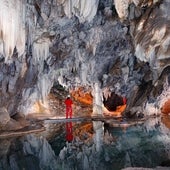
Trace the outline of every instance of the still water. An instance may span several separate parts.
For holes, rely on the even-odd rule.
[[[136,122],[135,125],[128,126],[127,122],[113,121],[85,121],[63,122],[46,122],[45,126],[47,130],[44,132],[36,134],[31,134],[20,137],[4,139],[0,139],[0,170],[78,170],[120,170],[127,167],[146,167],[169,166],[170,161],[170,130],[167,124],[165,124],[161,119],[163,118],[152,118],[140,123]]]

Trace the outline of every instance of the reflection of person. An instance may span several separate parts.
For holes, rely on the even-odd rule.
[[[72,118],[72,103],[73,105],[72,99],[71,101],[69,94],[66,100],[65,99],[66,111],[66,118],[69,118],[67,117]]]
[[[70,142],[73,140],[72,127],[72,122],[66,122],[66,139],[69,143]]]

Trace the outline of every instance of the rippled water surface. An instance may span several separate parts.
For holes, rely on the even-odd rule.
[[[112,121],[96,121],[88,122],[84,121],[64,122],[50,122],[46,123],[46,132],[35,134],[31,134],[16,138],[0,139],[0,169],[25,170],[36,170],[43,169],[48,170],[52,169],[61,170],[118,170],[127,167],[144,167],[169,166],[170,161],[170,132],[168,122],[159,118],[153,118],[141,123],[137,123],[134,125],[129,126],[128,122]]]

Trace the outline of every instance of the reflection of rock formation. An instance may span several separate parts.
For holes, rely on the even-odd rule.
[[[94,142],[96,147],[96,151],[101,151],[102,146],[103,144],[104,130],[104,126],[103,122],[99,121],[93,121],[94,136],[93,139],[94,137]]]
[[[148,119],[143,125],[139,125],[127,127],[126,132],[122,133],[121,127],[105,127],[105,132],[103,128],[103,123],[99,121],[91,123],[83,122],[75,124],[75,132],[74,130],[75,137],[72,142],[65,142],[65,136],[58,132],[54,131],[55,135],[59,138],[54,140],[57,144],[51,147],[45,138],[39,137],[41,134],[24,136],[20,138],[5,140],[1,140],[0,155],[0,165],[1,169],[34,169],[38,170],[55,169],[71,170],[80,169],[86,170],[91,169],[96,169],[100,170],[107,169],[121,169],[129,165],[137,166],[154,167],[161,164],[163,161],[168,159],[170,145],[169,141],[170,139],[169,135],[170,135],[169,129],[167,128],[161,123],[159,118],[154,119]],[[61,140],[62,137],[63,139],[65,147],[56,148]],[[55,149],[58,153],[54,153]],[[64,124],[61,124],[62,129]],[[154,157],[156,153],[157,157]]]
[[[38,170],[43,169],[53,169],[57,167],[55,154],[54,153],[46,139],[42,137],[42,138],[34,136],[35,135],[27,135],[27,136],[19,138],[12,138],[7,140],[9,141],[3,140],[1,140],[1,145],[4,148],[0,148],[1,152],[0,159],[0,169],[34,169]]]
[[[24,138],[23,148],[25,155],[33,155],[37,157],[39,161],[40,165],[41,168],[45,169],[47,166],[47,168],[51,167],[51,168],[56,166],[56,163],[54,151],[53,151],[48,143],[45,138],[39,138],[32,135],[27,135],[25,139]]]
[[[103,126],[102,122],[93,122],[94,131],[94,135],[90,135],[91,129],[92,127],[87,123],[83,123],[77,130],[75,127],[75,139],[70,143],[66,143],[65,147],[60,151],[58,162],[64,169],[75,169],[75,167],[78,169],[94,169],[96,168],[100,170],[105,169],[112,169],[113,167],[116,169],[121,169],[127,166],[131,166],[133,163],[133,166],[148,167],[155,167],[168,158],[169,146],[169,131],[163,127],[160,123],[160,119],[149,119],[146,124],[127,127],[126,132],[122,133],[121,128],[117,127],[116,128],[106,127],[105,132],[102,130]],[[155,152],[158,155],[155,158]],[[167,147],[167,151],[163,150]],[[168,139],[165,142],[164,139]]]
[[[96,153],[99,153],[97,154],[99,157],[101,150],[102,152],[103,145],[103,141],[104,141],[109,144],[114,141],[113,137],[106,133],[106,137],[104,137],[104,127],[103,122],[99,121],[95,122],[94,120],[93,125],[94,126],[90,125],[92,124],[86,123],[77,129],[75,127],[75,133],[74,131],[75,139],[71,142],[73,143],[66,143],[66,147],[63,148],[60,152],[59,156],[62,161],[66,161],[65,163],[63,162],[63,166],[65,166],[65,168],[70,167],[70,168],[74,165],[69,165],[72,164],[66,160],[71,159],[77,159],[77,164],[75,165],[81,169],[87,169],[98,166],[97,165],[99,160],[95,160],[95,162],[92,161],[95,159],[96,159]],[[76,152],[76,157],[74,157],[74,156],[70,154],[74,152]],[[76,145],[76,149],[75,147]]]
[[[163,115],[161,119],[161,121],[169,130],[170,128],[170,117],[166,115]]]
[[[13,141],[13,139],[8,139],[2,140],[1,138],[0,147],[0,168],[3,169],[10,169],[15,168],[15,162],[13,161],[12,160],[14,156],[13,154],[11,157],[10,153],[11,145]]]

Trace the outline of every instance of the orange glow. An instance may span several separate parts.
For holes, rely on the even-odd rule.
[[[92,107],[93,99],[93,98],[90,92],[85,91],[83,87],[77,87],[79,88],[70,91],[71,96],[77,101],[78,101],[84,104],[91,105]],[[107,116],[111,116],[120,117],[122,116],[122,112],[125,110],[126,106],[126,103],[125,105],[119,106],[117,107],[116,111],[112,111],[106,110],[108,109],[103,106],[103,114]]]
[[[166,114],[170,113],[170,99],[168,100],[167,100],[161,109],[162,113]]]
[[[170,129],[170,119],[168,115],[164,115],[161,119],[161,121],[166,127]]]
[[[47,108],[44,107],[40,101],[36,101],[38,102],[35,102],[33,106],[32,106],[35,113],[43,113],[47,112]]]
[[[81,126],[82,127],[76,128],[73,132],[74,136],[79,136],[79,138],[84,140],[84,142],[87,142],[92,139],[93,135],[93,128],[92,123],[87,123]],[[83,134],[86,134],[86,138],[85,140],[85,135]]]
[[[82,87],[80,87],[75,90],[71,90],[70,93],[75,100],[80,102],[84,104],[91,105],[92,105],[93,99],[93,98],[90,92],[88,92],[84,91],[84,88]]]
[[[44,105],[41,101],[36,101],[32,106],[30,109],[30,113],[28,113],[27,117],[30,118],[41,118],[45,117],[43,118],[48,118],[54,115],[50,112],[50,111],[46,102]]]
[[[126,103],[125,105],[119,106],[117,107],[116,111],[110,111],[106,109],[108,108],[103,107],[103,111],[104,115],[108,116],[121,117],[122,116],[122,112],[125,110],[126,106]]]

